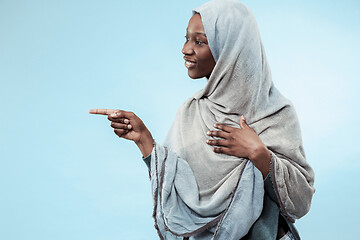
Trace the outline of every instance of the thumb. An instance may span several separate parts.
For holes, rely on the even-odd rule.
[[[240,127],[243,129],[249,126],[247,125],[245,117],[242,115],[240,118]]]

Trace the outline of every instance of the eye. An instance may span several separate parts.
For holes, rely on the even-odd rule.
[[[197,45],[201,45],[206,43],[205,42],[197,40],[198,41],[195,41],[196,46]]]

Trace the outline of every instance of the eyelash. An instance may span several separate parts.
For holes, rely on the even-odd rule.
[[[195,44],[197,45],[201,45],[205,44],[205,42],[197,40],[195,40]],[[185,37],[185,42],[188,42],[189,40],[189,39],[186,35]]]

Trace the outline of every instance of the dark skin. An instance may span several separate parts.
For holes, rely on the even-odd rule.
[[[150,132],[141,119],[136,115],[132,112],[122,111],[124,110],[99,109],[93,109],[89,111],[90,114],[94,114],[107,115],[108,119],[111,123],[111,127],[114,128],[114,133],[121,138],[133,141],[137,145],[143,156],[148,156],[152,152],[154,140]]]
[[[250,159],[255,166],[260,170],[264,178],[268,175],[270,168],[270,162],[271,156],[269,151],[263,143],[255,131],[247,124],[244,116],[241,116],[240,121],[240,128],[236,128],[228,126],[223,124],[217,123],[213,126],[219,130],[208,131],[207,135],[222,138],[219,140],[207,140],[207,144],[214,146],[214,152],[219,153]]]
[[[201,19],[200,14],[195,14],[190,20],[187,29],[185,38],[186,40],[183,47],[182,52],[184,54],[185,66],[188,70],[188,74],[190,78],[195,79],[206,77],[209,78],[214,67],[216,63],[213,57],[210,49],[208,45],[208,41],[206,35]]]
[[[251,160],[255,166],[260,170],[264,178],[269,174],[270,164],[270,153],[259,137],[253,129],[247,125],[243,115],[240,119],[240,128],[236,128],[217,123],[213,126],[218,130],[209,131],[207,136],[218,137],[222,139],[216,140],[207,140],[207,144],[214,146],[214,152],[221,154],[225,154],[243,158],[247,158]],[[195,14],[190,20],[187,28],[186,41],[182,50],[185,61],[185,65],[188,69],[188,75],[194,79],[205,77],[209,78],[213,69],[216,64],[210,50],[203,25],[199,14]],[[101,109],[93,109],[88,112],[94,114],[107,115],[115,134],[121,138],[133,141],[137,145],[143,156],[148,156],[152,152],[154,140],[150,132],[141,119],[133,113],[121,110]]]

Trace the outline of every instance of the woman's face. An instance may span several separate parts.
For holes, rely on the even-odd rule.
[[[205,77],[209,78],[212,71],[216,63],[209,48],[207,39],[204,28],[202,23],[200,14],[195,14],[190,20],[187,28],[186,39],[182,52],[184,55],[185,65],[188,70],[188,74],[190,78],[195,79]]]

